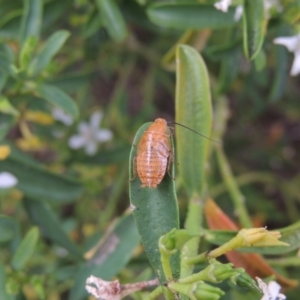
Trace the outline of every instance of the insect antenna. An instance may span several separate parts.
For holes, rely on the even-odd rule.
[[[199,135],[200,136],[201,136],[211,141],[216,143],[221,144],[220,142],[212,139],[192,129],[182,124],[175,122],[169,122],[167,123],[173,124],[184,127],[185,128]]]

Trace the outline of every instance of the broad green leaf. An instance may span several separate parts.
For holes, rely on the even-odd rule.
[[[38,228],[34,227],[30,229],[30,230],[25,236],[14,255],[13,255],[11,264],[14,269],[18,271],[24,268],[26,264],[33,254],[38,241],[39,233]]]
[[[14,219],[11,218],[3,215],[0,215],[0,243],[6,242],[11,240],[14,236],[16,228],[16,224],[14,220]]]
[[[48,171],[37,163],[33,161],[31,157],[29,157],[25,154],[21,153],[12,147],[12,151],[9,157],[5,160],[0,162],[0,171],[4,170],[13,174],[18,178],[18,182],[17,187],[27,196],[34,199],[42,201],[50,201],[58,203],[68,203],[73,201],[81,195],[82,191],[82,185],[77,181],[68,177],[59,175]]]
[[[206,5],[193,2],[185,1],[181,2],[172,3],[168,2],[164,2],[152,4],[147,10],[148,18],[155,24],[164,27],[168,28],[181,29],[205,29],[203,28],[220,29],[226,27],[232,26],[237,23],[234,20],[235,8],[229,8],[228,12],[224,13],[218,10],[212,5]]]
[[[86,299],[85,283],[87,278],[92,275],[99,277],[105,280],[110,280],[119,273],[122,268],[126,266],[131,257],[133,252],[140,242],[140,238],[136,228],[136,225],[131,213],[120,218],[112,227],[109,233],[104,235],[104,236],[99,242],[95,254],[88,260],[86,264],[82,265],[77,274],[72,288],[69,297],[70,300],[81,300]]]
[[[285,254],[293,251],[300,248],[300,221],[287,227],[280,229],[275,230],[280,232],[282,236],[279,240],[283,242],[290,244],[290,246],[280,246],[260,247],[240,248],[236,250],[244,252],[253,252],[263,254],[272,255],[276,255]],[[217,245],[221,245],[227,242],[234,237],[237,233],[237,231],[227,230],[205,230],[204,237],[207,241],[213,244]]]
[[[75,118],[77,117],[79,113],[78,108],[76,104],[72,98],[63,91],[60,89],[52,85],[46,84],[40,84],[37,88],[37,90],[42,98],[43,98],[53,104],[56,105]]]
[[[20,39],[23,44],[26,41],[29,36],[34,36],[38,38],[40,33],[42,18],[43,1],[41,0],[24,0],[24,10],[22,16],[21,24],[20,29]]]
[[[176,132],[177,149],[178,153],[177,157],[179,165],[180,176],[181,176],[187,192],[190,196],[194,194],[201,196],[205,182],[205,172],[207,163],[210,139],[212,124],[212,112],[211,99],[208,74],[205,64],[201,56],[190,46],[181,45],[177,47],[176,94],[176,122],[186,126],[196,131],[206,137],[201,137],[186,129],[178,126]]]
[[[77,257],[82,257],[82,254],[80,250],[70,239],[67,234],[62,227],[59,220],[57,216],[52,209],[47,203],[40,201],[33,200],[28,198],[24,198],[24,204],[25,208],[32,221],[39,226],[43,235],[59,245],[66,249],[72,254]]]
[[[126,26],[125,21],[119,8],[115,1],[116,0],[96,0],[96,4],[100,12],[100,15],[102,19],[102,21],[109,34],[111,38],[118,42],[124,40],[128,34]]]
[[[264,4],[262,0],[245,0],[244,3],[243,26],[244,49],[245,55],[249,60],[254,59],[259,52],[263,43],[266,24],[266,20],[264,16]]]
[[[69,36],[70,34],[68,31],[64,30],[59,30],[50,36],[45,43],[45,44],[41,50],[34,59],[29,67],[29,71],[28,72],[30,76],[33,76],[39,74],[50,62],[53,57],[61,48]]]
[[[129,193],[131,204],[133,208],[133,213],[142,242],[150,263],[161,283],[165,283],[165,278],[160,258],[160,254],[158,248],[158,241],[161,236],[167,233],[174,228],[179,229],[178,211],[177,200],[175,190],[175,183],[168,173],[167,171],[161,183],[155,188],[141,187],[141,181],[137,175],[129,184]],[[138,131],[134,139],[129,162],[130,166],[129,170],[130,178],[133,178],[134,174],[136,173],[133,166],[133,161],[137,154],[137,146],[142,135],[152,123],[145,123]],[[171,262],[174,278],[179,278],[180,270],[178,257],[176,255]],[[171,174],[174,178],[174,165],[172,164]]]

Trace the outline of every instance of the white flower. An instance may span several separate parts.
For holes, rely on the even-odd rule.
[[[4,189],[13,187],[18,183],[18,179],[12,174],[8,172],[1,172],[0,175],[0,189]]]
[[[258,283],[259,288],[264,295],[262,299],[261,297],[261,300],[282,300],[286,299],[286,296],[280,293],[279,292],[281,288],[281,286],[275,281],[271,281],[267,284],[259,278],[257,276],[256,279]]]
[[[59,121],[68,126],[69,126],[73,124],[73,120],[71,116],[67,114],[61,109],[57,107],[55,107],[52,111],[52,116],[55,120]]]
[[[219,0],[221,1],[217,2],[214,4],[215,8],[224,12],[227,12],[228,11],[228,7],[231,5],[231,1],[233,0]]]
[[[100,129],[100,124],[103,116],[102,112],[98,111],[93,113],[90,119],[89,123],[85,122],[79,122],[78,128],[79,134],[74,136],[70,137],[69,141],[68,141],[70,148],[75,149],[84,148],[86,153],[89,155],[94,155],[96,152],[98,143],[108,141],[112,139],[113,135],[111,131],[107,129]]]
[[[220,0],[220,1],[215,3],[214,5],[216,9],[220,10],[226,13],[227,11],[228,13],[228,9],[231,4],[232,0]],[[242,5],[238,5],[236,8],[236,10],[234,16],[234,21],[239,21],[242,16],[243,12],[243,7]]]
[[[241,18],[243,14],[243,5],[238,5],[236,8],[236,10],[234,16],[234,21],[238,22]]]
[[[281,5],[279,0],[264,0],[264,6],[265,16],[268,20],[270,17],[270,13],[269,13],[272,8],[275,8],[278,12],[282,12],[283,8]],[[232,0],[219,0],[221,1],[217,2],[214,4],[215,8],[224,12],[228,12],[228,9],[231,4]],[[234,19],[236,22],[240,20],[243,14],[243,5],[238,5],[236,8],[235,14],[234,15]]]
[[[295,76],[299,74],[300,72],[300,32],[299,34],[294,36],[288,37],[279,37],[273,40],[275,41],[272,41],[276,44],[280,44],[286,46],[289,51],[294,53],[294,59],[292,67],[290,73],[291,76]]]

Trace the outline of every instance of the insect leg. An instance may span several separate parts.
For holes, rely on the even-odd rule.
[[[168,156],[168,161],[167,170],[170,177],[174,180],[176,179],[172,176],[171,171],[171,167],[174,162],[174,157],[173,152],[174,151],[170,150],[169,157]]]
[[[136,177],[137,173],[137,158],[136,155],[133,159],[133,178],[129,178],[129,181],[133,181]]]

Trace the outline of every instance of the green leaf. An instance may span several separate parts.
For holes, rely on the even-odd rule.
[[[102,21],[109,34],[111,38],[118,42],[124,40],[128,34],[124,18],[123,17],[120,10],[115,1],[116,0],[96,0],[96,5],[97,5],[101,15]]]
[[[28,72],[30,76],[33,76],[38,74],[49,64],[51,60],[54,56],[61,48],[67,39],[70,35],[69,31],[64,30],[60,30],[58,31],[57,31],[49,37],[45,43],[45,44],[40,52],[34,59],[29,67],[29,71]]]
[[[203,28],[220,29],[235,25],[234,17],[235,9],[233,8],[229,8],[228,12],[224,13],[218,10],[212,5],[205,5],[193,2],[184,1],[182,2],[171,3],[169,2],[157,3],[153,4],[147,9],[147,13],[150,20],[155,24],[163,27],[177,29],[205,29]]]
[[[6,291],[6,276],[5,267],[0,261],[0,299],[7,300],[13,300],[13,296],[9,296]]]
[[[22,71],[27,69],[31,61],[32,56],[35,49],[38,41],[36,37],[34,36],[29,36],[24,43],[22,47],[19,59],[20,70]]]
[[[22,18],[21,22],[20,33],[20,39],[23,44],[26,41],[29,36],[39,37],[42,20],[42,16],[43,2],[42,0],[24,0],[24,9]]]
[[[140,242],[140,238],[133,218],[131,213],[120,218],[114,225],[109,233],[104,235],[104,237],[99,241],[97,251],[93,256],[86,264],[82,265],[76,276],[75,281],[71,290],[69,297],[70,300],[81,300],[86,299],[85,283],[87,278],[92,275],[99,277],[105,280],[110,280],[119,273],[122,268],[126,265],[132,256],[133,252]]]
[[[20,26],[20,22],[22,14],[22,9],[18,9],[4,15],[0,22],[0,38],[5,39],[9,39],[18,40],[19,36]]]
[[[0,215],[0,243],[8,242],[9,241],[14,238],[14,236],[16,228],[16,224],[14,220],[14,219],[11,218],[6,216]]]
[[[285,254],[300,248],[300,221],[299,221],[289,226],[281,229],[275,230],[280,232],[282,236],[279,240],[286,243],[290,244],[290,246],[285,246],[255,247],[239,248],[236,250],[243,252],[254,252],[262,254],[271,255],[276,255]],[[218,245],[222,245],[227,242],[231,239],[236,235],[238,231],[214,230],[205,230],[204,237],[207,241],[213,244]]]
[[[0,161],[0,171],[4,170],[13,174],[18,178],[18,182],[17,187],[27,196],[34,199],[42,201],[50,201],[58,203],[68,203],[73,201],[80,196],[82,192],[82,185],[77,181],[68,177],[55,174],[48,171],[35,162],[30,157],[25,154],[21,153],[12,147],[12,151],[10,155],[6,160]]]
[[[245,0],[244,3],[243,26],[244,49],[245,55],[249,60],[254,59],[259,52],[262,46],[264,38],[264,34],[266,25],[264,14],[264,5],[262,0]]]
[[[76,104],[72,98],[63,91],[60,89],[52,85],[46,84],[42,84],[37,87],[37,90],[41,96],[43,98],[53,104],[56,105],[75,118],[77,117],[79,113],[78,108]]]
[[[163,272],[158,245],[159,238],[167,233],[174,228],[179,230],[179,221],[177,201],[175,190],[175,184],[173,179],[169,175],[167,171],[166,174],[157,188],[153,188],[141,187],[141,182],[137,175],[133,180],[131,180],[129,186],[129,193],[131,204],[134,208],[133,213],[142,242],[150,263],[161,283],[165,283],[165,276]],[[133,160],[136,156],[137,146],[142,135],[151,123],[145,123],[138,131],[135,136],[131,150],[129,163],[130,165],[129,171],[131,179],[136,172],[133,169]],[[174,256],[171,263],[174,278],[179,278],[180,269],[178,256]],[[172,164],[171,174],[174,178],[174,165]],[[173,142],[172,143],[172,149],[174,149]]]
[[[17,250],[13,255],[11,264],[14,269],[19,271],[20,270],[24,268],[27,262],[31,257],[32,256],[38,241],[39,233],[38,228],[34,227],[29,230],[19,246]]]
[[[184,128],[178,127],[176,130],[176,135],[179,169],[183,182],[189,195],[197,194],[198,196],[202,196],[203,188],[205,184],[205,172],[207,163],[210,141],[212,125],[212,112],[211,99],[208,75],[205,63],[202,58],[191,46],[179,45],[177,49],[177,67],[176,74],[177,78],[176,85],[176,122],[184,125],[198,132],[208,138],[201,137],[190,131]]]
[[[0,95],[0,112],[2,112],[7,114],[16,115],[14,116],[19,115],[19,112],[14,108],[6,97]]]
[[[0,125],[0,142],[4,139],[7,134],[14,123],[14,119],[11,115],[7,115],[0,112],[0,118],[1,120]]]
[[[77,257],[81,258],[82,254],[80,250],[70,239],[67,234],[63,229],[61,224],[57,216],[52,209],[47,203],[30,199],[25,197],[24,202],[25,208],[32,221],[39,226],[44,236],[45,236],[54,242],[66,249],[72,254]]]

